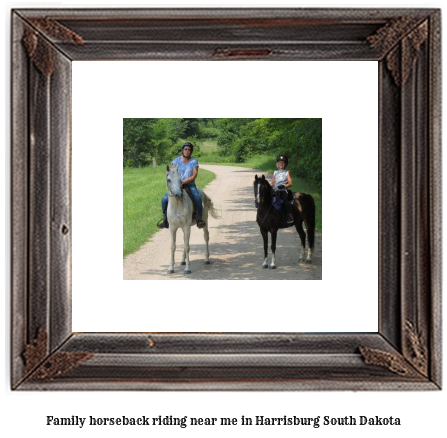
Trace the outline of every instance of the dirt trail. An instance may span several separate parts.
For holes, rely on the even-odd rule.
[[[300,248],[300,239],[294,227],[278,231],[276,258],[277,270],[262,269],[263,257],[263,242],[256,220],[256,209],[254,204],[253,183],[255,174],[262,175],[262,171],[238,167],[210,165],[200,165],[202,169],[210,170],[216,174],[216,178],[204,189],[220,212],[222,218],[216,219],[209,217],[209,231],[210,265],[203,265],[205,247],[203,235],[203,231],[194,226],[191,233],[190,246],[190,265],[192,273],[188,275],[183,274],[184,266],[179,265],[183,248],[183,232],[178,229],[175,259],[175,273],[167,274],[170,258],[170,233],[168,229],[160,230],[136,252],[126,257],[123,263],[123,279],[128,280],[286,280],[318,280],[322,278],[322,241],[320,233],[316,234],[312,264],[298,263]],[[269,235],[269,263],[271,258]],[[263,173],[271,180],[272,175]]]

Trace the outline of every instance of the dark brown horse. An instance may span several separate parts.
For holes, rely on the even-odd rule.
[[[301,240],[301,253],[298,261],[304,261],[306,241],[306,235],[303,229],[303,222],[305,223],[307,232],[309,248],[307,257],[305,263],[311,263],[312,250],[314,246],[315,228],[315,205],[314,200],[311,195],[300,193],[294,193],[293,197],[292,214],[294,219],[292,223],[287,223],[281,210],[277,210],[273,204],[273,200],[274,190],[263,174],[259,179],[256,174],[254,184],[254,192],[257,208],[257,215],[256,220],[259,226],[264,243],[264,257],[263,268],[276,269],[275,261],[276,241],[278,229],[295,226]],[[271,234],[272,263],[268,266],[268,232],[272,233]]]

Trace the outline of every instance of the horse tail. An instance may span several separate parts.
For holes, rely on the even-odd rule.
[[[200,193],[201,191],[203,205],[211,215],[213,218],[218,219],[221,217],[219,213],[217,208],[214,205],[212,201],[203,191],[199,190]]]
[[[295,193],[294,196],[296,202],[299,210],[306,225],[309,247],[313,249],[314,248],[315,234],[315,221],[316,211],[315,202],[312,196],[308,194],[300,193]]]

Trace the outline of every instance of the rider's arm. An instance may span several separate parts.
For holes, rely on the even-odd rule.
[[[183,184],[188,184],[194,182],[198,174],[198,166],[197,166],[193,168],[193,175],[190,177],[186,179],[181,183]]]
[[[285,186],[285,188],[289,188],[293,186],[291,185],[293,185],[291,175],[289,171],[287,174],[288,183]]]
[[[271,184],[273,188],[275,185],[275,176],[273,173],[272,183]]]

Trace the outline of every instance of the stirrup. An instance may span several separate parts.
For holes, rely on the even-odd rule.
[[[290,214],[288,214],[286,218],[286,222],[289,224],[293,223],[294,221],[293,216]]]
[[[203,220],[198,218],[197,221],[197,227],[200,229],[204,228],[206,225],[206,224]]]
[[[157,223],[157,227],[161,229],[168,228],[169,228],[169,223],[163,218]]]

